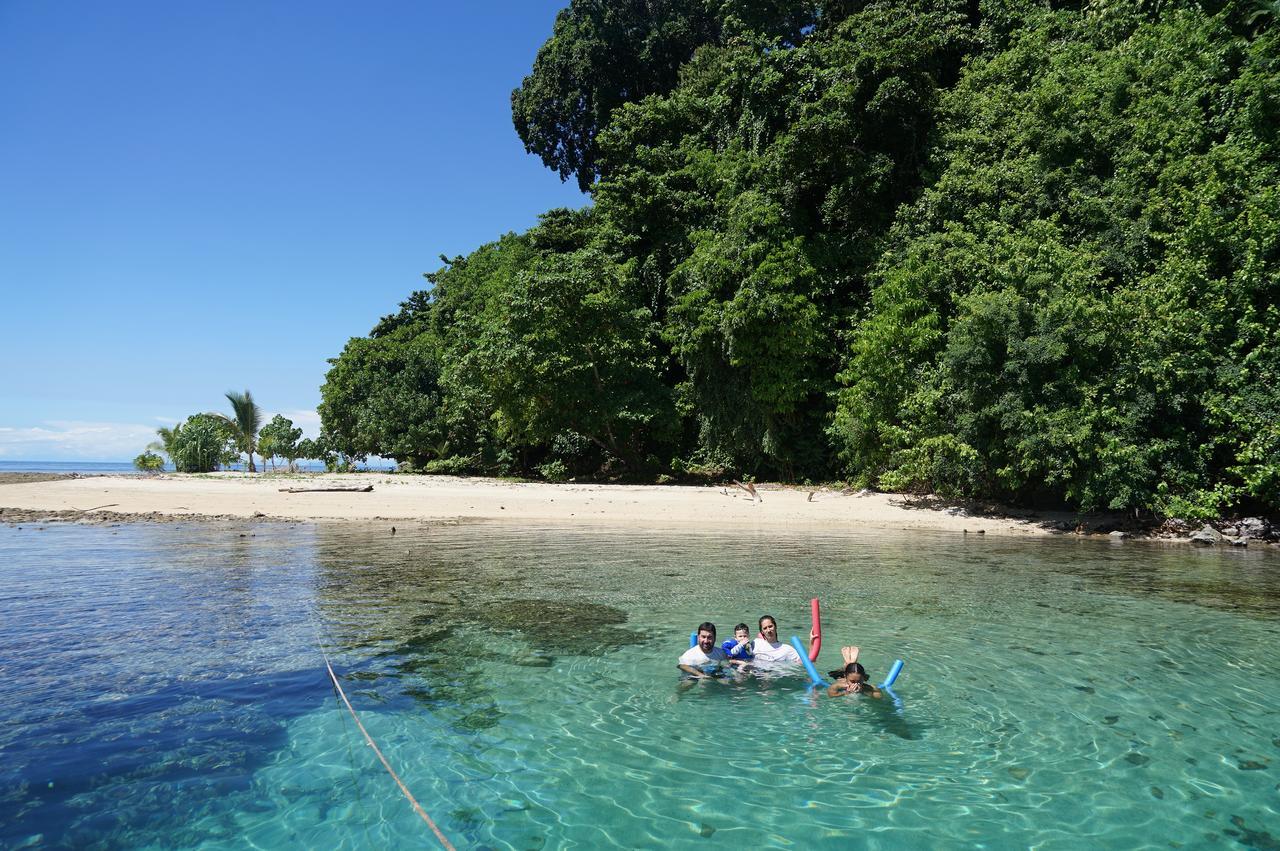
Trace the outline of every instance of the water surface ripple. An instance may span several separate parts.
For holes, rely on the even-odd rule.
[[[1280,847],[1280,731],[1273,708],[1280,702],[1280,557],[1269,551],[1206,550],[1060,539],[1017,540],[906,532],[824,536],[745,532],[701,535],[482,526],[390,528],[379,525],[235,527],[179,525],[0,527],[0,695],[8,717],[0,729],[0,848],[365,848],[429,844],[430,839],[333,696],[318,648],[324,645],[362,719],[420,801],[459,848],[1022,847]],[[811,596],[824,602],[824,670],[837,666],[841,643],[859,643],[872,676],[883,676],[895,657],[908,660],[892,701],[815,697],[798,675],[680,685],[674,665],[693,625],[710,618],[727,634],[735,622],[773,613],[786,636],[806,633]]]

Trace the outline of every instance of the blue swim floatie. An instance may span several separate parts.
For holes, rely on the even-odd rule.
[[[796,650],[802,663],[812,682],[812,686],[823,687],[828,685],[817,671],[797,636],[792,636],[791,643]]]

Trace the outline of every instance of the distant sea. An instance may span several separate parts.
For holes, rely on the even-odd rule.
[[[0,473],[11,472],[37,473],[120,474],[138,474],[131,462],[91,461],[74,460],[70,461],[26,461],[0,460]],[[303,471],[315,472],[324,470],[323,465],[317,462],[299,461],[296,466]],[[369,470],[385,470],[390,468],[393,463],[384,461],[381,465],[370,463]],[[244,470],[243,464],[226,468],[232,470]],[[173,467],[166,465],[165,470],[171,472]]]
[[[125,474],[138,472],[131,462],[73,461],[22,461],[0,460],[0,473],[11,472],[103,474],[104,473]]]

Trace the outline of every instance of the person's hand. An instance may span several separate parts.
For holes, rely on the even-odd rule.
[[[818,638],[818,633],[816,629],[811,629],[809,636],[810,643],[811,643]]]

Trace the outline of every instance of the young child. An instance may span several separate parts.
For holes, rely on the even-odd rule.
[[[753,656],[751,647],[752,643],[749,627],[744,623],[740,623],[734,627],[734,638],[723,643],[721,648],[727,657],[732,661],[746,662],[751,660]]]
[[[882,692],[875,686],[871,682],[864,667],[855,660],[846,664],[843,669],[829,672],[835,681],[829,688],[827,694],[832,697],[861,693],[874,698],[882,698]]]

